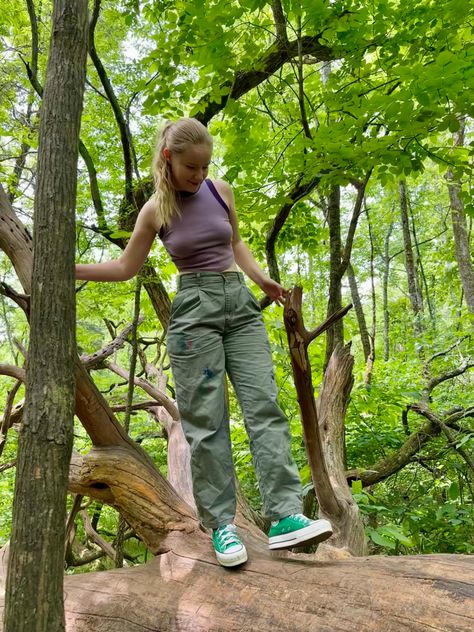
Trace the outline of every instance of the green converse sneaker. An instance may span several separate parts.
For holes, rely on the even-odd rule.
[[[247,561],[247,552],[236,532],[236,528],[234,524],[228,524],[213,530],[212,539],[217,559],[222,566],[229,567],[240,565]]]
[[[327,539],[333,534],[331,523],[327,520],[323,519],[317,520],[311,520],[301,514],[293,514],[277,521],[272,521],[269,533],[269,549],[282,549],[295,547],[303,545],[318,543]]]

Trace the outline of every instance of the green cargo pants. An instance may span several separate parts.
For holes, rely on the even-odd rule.
[[[193,492],[201,521],[207,528],[215,528],[233,521],[236,508],[233,464],[230,440],[228,414],[225,401],[225,372],[229,375],[242,409],[265,513],[269,519],[275,520],[301,511],[301,482],[291,454],[288,421],[279,407],[269,344],[257,301],[245,284],[243,274],[236,272],[201,272],[181,275],[178,282],[178,291],[172,304],[167,343],[176,390],[177,402],[186,439],[190,445]]]

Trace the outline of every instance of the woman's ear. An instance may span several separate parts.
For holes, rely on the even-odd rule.
[[[170,162],[171,154],[169,149],[165,147],[163,150],[163,155],[168,162]]]

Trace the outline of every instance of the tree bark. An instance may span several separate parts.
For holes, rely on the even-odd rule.
[[[423,302],[416,274],[416,268],[409,223],[406,184],[401,180],[399,184],[400,208],[404,243],[405,257],[405,266],[407,274],[408,287],[411,306],[415,318],[414,327],[417,334],[421,333],[421,326],[419,318],[423,309]]]
[[[330,240],[330,266],[327,313],[328,316],[338,311],[342,306],[342,300],[341,281],[345,270],[341,270],[341,260],[342,246],[340,220],[340,186],[335,186],[329,196],[327,208],[328,210],[328,220]],[[338,344],[343,345],[344,338],[343,323],[341,318],[333,326],[328,329],[326,337],[326,345],[325,366],[327,366],[334,349]]]
[[[30,295],[31,289],[31,265],[33,253],[33,243],[32,238],[27,229],[18,220],[12,208],[11,203],[1,183],[0,184],[0,248],[8,257],[12,263],[16,273],[26,293]]]
[[[448,185],[455,250],[455,254],[465,299],[469,312],[474,313],[474,267],[472,262],[466,218],[464,210],[464,204],[460,195],[461,189],[459,182],[456,182],[452,171],[448,170],[446,177]],[[459,132],[455,135],[454,144],[455,147],[462,147],[464,144],[465,120],[462,120]]]
[[[367,362],[371,352],[371,346],[369,333],[368,331],[364,313],[353,268],[350,263],[347,270],[352,301],[357,318],[365,360]]]
[[[35,240],[32,291],[31,331],[28,358],[25,412],[20,435],[10,555],[6,588],[5,632],[54,632],[64,630],[63,582],[66,497],[73,437],[75,324],[75,206],[79,131],[85,78],[85,66],[87,50],[87,0],[57,0],[54,5],[52,34],[39,136],[38,184],[35,202],[34,224]]]
[[[326,211],[330,237],[330,265],[327,316],[337,313],[342,307],[342,295],[341,282],[350,262],[353,243],[358,221],[362,210],[366,187],[372,172],[371,168],[367,173],[363,181],[354,183],[357,193],[344,245],[342,245],[341,226],[340,186],[333,187],[328,198]],[[332,353],[337,345],[343,345],[344,336],[342,320],[337,320],[333,326],[328,329],[326,340],[325,367],[329,362]]]
[[[329,328],[334,321],[346,313],[348,309],[340,310],[311,333],[305,329],[301,310],[302,290],[299,286],[289,292],[285,306],[284,317],[291,357],[294,378],[301,414],[305,445],[314,487],[318,501],[320,517],[328,518],[334,526],[334,533],[329,543],[354,555],[365,555],[365,538],[358,508],[351,495],[345,478],[344,457],[344,418],[352,383],[352,373],[353,359],[347,351],[337,347],[330,360],[317,404],[314,399],[311,368],[307,351],[309,344],[318,335]]]
[[[390,340],[389,336],[390,324],[390,316],[388,308],[388,287],[390,268],[391,259],[389,251],[390,239],[393,228],[393,222],[390,225],[384,241],[384,247],[383,260],[384,264],[383,271],[383,305],[384,325],[383,329],[384,351],[384,361],[387,362],[390,356]]]
[[[65,581],[66,632],[219,632],[243,630],[306,632],[311,629],[320,632],[434,632],[470,632],[474,625],[474,560],[472,556],[452,555],[374,557],[316,562],[311,555],[269,552],[264,549],[261,540],[249,533],[245,535],[250,561],[238,571],[225,569],[217,564],[206,536],[200,533],[191,541],[179,533],[169,537],[164,551],[148,564],[128,569],[68,576]],[[0,623],[2,616],[2,600],[0,596]],[[0,587],[2,574],[0,550]]]
[[[342,509],[338,514],[327,516],[335,528],[335,533],[330,544],[339,549],[344,549],[355,555],[363,555],[367,554],[367,548],[363,525],[359,510],[347,482],[345,471],[345,434],[344,430],[345,416],[353,383],[352,371],[355,358],[350,354],[350,344],[343,347],[337,346],[332,355],[326,370],[317,403],[318,422],[324,458],[330,477],[332,488]]]

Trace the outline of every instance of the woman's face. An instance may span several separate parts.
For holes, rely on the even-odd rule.
[[[206,144],[200,144],[196,145],[190,145],[181,153],[169,153],[165,155],[171,167],[172,179],[172,183],[176,190],[194,193],[198,191],[202,182],[207,176],[212,153],[212,147]]]

